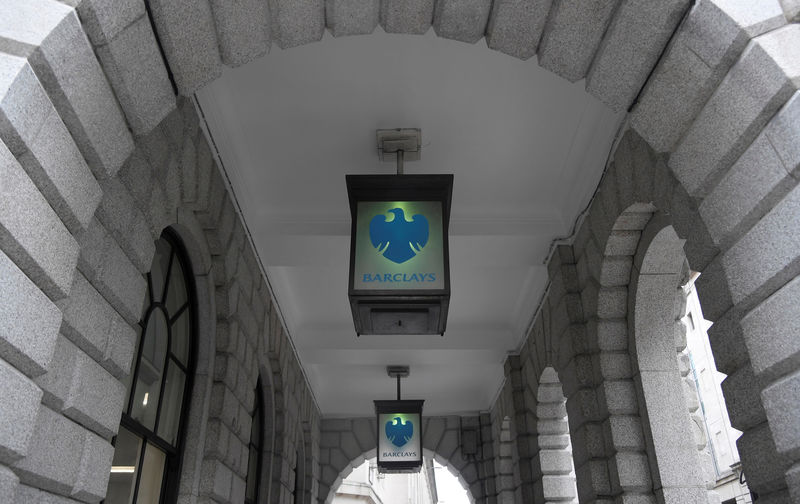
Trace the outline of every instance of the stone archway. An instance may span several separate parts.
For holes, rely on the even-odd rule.
[[[687,503],[706,504],[710,499],[707,483],[713,485],[716,481],[704,481],[712,468],[703,466],[711,460],[700,459],[694,435],[694,426],[689,415],[688,403],[697,403],[694,382],[684,382],[679,369],[679,358],[685,347],[685,329],[680,321],[685,303],[680,287],[689,271],[685,268],[684,241],[679,239],[665,217],[656,214],[644,229],[634,258],[630,283],[628,324],[631,361],[654,491],[659,502],[679,504]]]
[[[669,215],[678,235],[687,239],[686,254],[693,268],[705,271],[698,285],[708,316],[716,322],[710,337],[722,371],[729,375],[725,385],[734,425],[745,432],[740,443],[747,478],[766,500],[786,500],[788,485],[798,499],[799,437],[789,412],[796,407],[798,347],[795,336],[799,238],[796,135],[799,123],[797,10],[787,7],[785,17],[777,1],[764,1],[758,11],[699,0],[682,22],[677,18],[689,2],[627,2],[599,17],[563,2],[528,13],[534,22],[519,28],[512,3],[476,4],[420,1],[424,16],[392,8],[392,2],[365,1],[359,10],[332,0],[326,16],[321,0],[272,0],[268,23],[262,2],[246,2],[244,14],[211,6],[204,0],[154,0],[150,3],[159,36],[157,40],[142,2],[132,2],[129,10],[107,12],[95,2],[81,1],[77,13],[64,3],[10,1],[11,10],[0,30],[3,76],[0,100],[0,155],[26,182],[8,193],[8,204],[1,216],[4,261],[19,272],[10,284],[15,291],[32,293],[40,313],[56,314],[69,297],[80,253],[87,255],[111,242],[114,253],[142,259],[125,236],[112,236],[92,222],[104,196],[113,197],[115,181],[133,182],[128,189],[149,213],[146,220],[155,228],[173,222],[177,202],[186,201],[213,224],[232,230],[235,219],[222,182],[216,180],[208,147],[196,150],[194,140],[184,141],[181,129],[197,134],[196,115],[184,102],[178,115],[169,77],[169,67],[182,94],[189,94],[220,71],[222,64],[239,65],[259,55],[270,39],[285,47],[319,39],[326,26],[336,35],[370,32],[379,21],[388,32],[418,33],[432,24],[440,36],[473,42],[486,32],[489,46],[526,58],[538,50],[540,64],[571,80],[586,76],[588,91],[613,107],[627,108],[641,91],[629,117],[634,128],[621,143],[584,226],[575,239],[573,259],[595,281],[580,283],[582,310],[568,303],[569,321],[575,323],[584,311],[588,344],[578,335],[569,344],[606,378],[615,374],[596,350],[611,341],[619,328],[596,317],[598,308],[616,307],[621,290],[603,284],[599,264],[621,210],[636,202],[650,202]],[[579,434],[592,439],[603,429],[605,401],[621,380],[602,382],[576,371],[578,379],[563,383],[571,405],[578,409]],[[579,456],[588,500],[612,494],[611,475],[604,473],[605,456],[600,449]],[[47,371],[31,349],[13,345],[9,362],[29,381]],[[121,315],[136,318],[128,286],[99,285]],[[39,342],[52,350],[60,328],[53,322],[39,331]],[[39,399],[25,411],[23,424],[34,426]],[[30,450],[26,440],[5,463],[16,461]],[[166,153],[175,142],[186,158],[177,160]],[[478,23],[458,24],[465,13],[473,14]],[[168,67],[160,57],[158,42],[164,47]],[[250,37],[253,24],[264,36]],[[205,207],[213,190],[215,207]],[[44,169],[58,164],[59,173]],[[143,159],[147,170],[136,168]]]
[[[483,466],[493,463],[492,448],[492,440],[478,436],[479,443],[476,454],[464,455],[462,451],[462,433],[465,426],[471,427],[474,417],[462,417],[424,417],[423,438],[423,452],[425,457],[434,459],[457,476],[462,485],[467,491],[472,502],[481,503],[494,494],[488,494],[494,486],[494,475],[486,471]],[[375,418],[356,418],[352,419],[323,419],[321,424],[320,447],[320,474],[318,499],[320,503],[329,504],[344,477],[366,460],[376,456],[377,439],[376,422]],[[480,422],[474,422],[480,430],[489,431],[480,427]]]
[[[545,502],[557,501],[572,504],[577,504],[577,492],[569,431],[566,402],[558,375],[552,367],[548,367],[542,372],[537,393],[537,426],[540,464],[542,476],[542,492]]]

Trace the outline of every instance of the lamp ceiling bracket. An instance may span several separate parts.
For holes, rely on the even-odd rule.
[[[402,173],[402,163],[405,161],[418,161],[421,156],[421,129],[417,128],[382,129],[376,130],[376,136],[379,159],[383,162],[396,162],[398,166],[398,172]]]

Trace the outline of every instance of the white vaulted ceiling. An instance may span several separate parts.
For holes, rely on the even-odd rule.
[[[371,416],[373,399],[394,399],[395,383],[385,373],[386,364],[408,364],[412,375],[403,382],[403,398],[425,399],[426,415],[486,411],[502,384],[504,356],[519,349],[548,278],[543,264],[553,239],[567,234],[596,188],[621,117],[584,92],[583,82],[572,84],[538,67],[534,61],[521,61],[490,50],[482,43],[473,46],[434,37],[432,30],[426,36],[386,35],[378,29],[374,35],[336,39],[327,34],[322,42],[284,51],[274,47],[270,55],[227,73],[197,94],[199,101],[254,240],[323,416]],[[347,295],[350,218],[344,174],[394,173],[395,165],[378,162],[374,130],[394,127],[422,128],[422,161],[406,164],[406,173],[454,173],[450,235],[452,294],[446,336],[355,336]]]

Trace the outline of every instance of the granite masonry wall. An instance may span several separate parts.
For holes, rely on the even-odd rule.
[[[522,349],[505,362],[506,381],[490,411],[472,416],[426,419],[424,450],[455,470],[477,503],[531,503],[557,494],[584,503],[714,503],[703,470],[702,439],[691,434],[695,399],[678,351],[683,343],[675,292],[689,269],[703,272],[697,284],[718,369],[728,375],[723,386],[733,426],[745,433],[738,442],[744,471],[761,504],[800,502],[800,278],[800,4],[795,0],[697,0],[584,2],[487,0],[247,0],[239,2],[193,0],[1,0],[0,5],[0,389],[0,502],[98,502],[104,497],[138,320],[155,240],[168,226],[178,234],[189,252],[199,302],[198,362],[190,406],[179,502],[242,502],[256,379],[264,384],[268,436],[262,480],[263,502],[289,503],[297,476],[303,503],[328,502],[343,475],[374,450],[374,419],[322,419],[231,196],[188,97],[223,71],[265,55],[273,41],[283,49],[320,40],[326,28],[335,36],[369,34],[380,24],[386,32],[415,34],[433,28],[439,36],[474,44],[483,37],[490,48],[524,59],[537,56],[538,64],[570,81],[585,79],[586,91],[616,110],[629,110],[628,121],[588,211],[569,243],[557,245],[548,263],[549,287]],[[669,420],[649,399],[655,374],[672,376],[667,393],[680,414]],[[576,483],[565,475],[565,457],[548,447],[563,446],[568,424]],[[647,343],[670,352],[669,370],[648,365]],[[670,255],[681,267],[667,272],[649,270],[646,258]],[[640,321],[647,314],[659,314],[655,330]],[[688,431],[663,434],[666,425],[688,425]],[[557,382],[567,403],[553,399]],[[660,302],[670,310],[651,311]]]

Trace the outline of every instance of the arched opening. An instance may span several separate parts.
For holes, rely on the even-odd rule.
[[[471,504],[469,493],[457,475],[452,473],[450,468],[442,465],[432,458],[424,457],[422,467],[419,472],[402,474],[383,474],[378,471],[375,458],[366,459],[343,478],[333,497],[332,504],[368,504],[401,502],[411,504]]]
[[[547,367],[540,377],[537,395],[537,427],[540,465],[542,474],[541,492],[546,502],[557,501],[572,504],[577,504],[577,491],[565,398],[557,373],[552,367]]]

